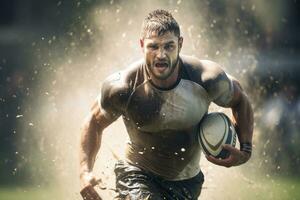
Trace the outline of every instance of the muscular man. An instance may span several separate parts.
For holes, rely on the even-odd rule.
[[[143,23],[140,45],[145,58],[134,63],[126,69],[116,73],[107,78],[103,84],[101,94],[93,106],[82,131],[80,155],[81,183],[84,190],[86,199],[97,199],[97,194],[92,187],[95,182],[95,178],[92,173],[96,155],[100,147],[102,131],[122,115],[130,140],[127,145],[126,154],[126,160],[118,161],[115,167],[117,199],[152,199],[156,200],[165,199],[176,200],[187,199],[196,200],[200,194],[204,178],[199,166],[200,155],[201,151],[196,138],[199,122],[206,113],[211,102],[223,107],[231,107],[241,147],[239,149],[229,146],[223,146],[231,153],[229,158],[222,160],[207,157],[207,159],[215,164],[227,167],[236,166],[247,162],[251,155],[253,120],[253,115],[250,103],[240,85],[237,81],[227,76],[218,64],[210,61],[179,55],[183,42],[178,24],[169,12],[162,10],[156,10],[148,14]]]

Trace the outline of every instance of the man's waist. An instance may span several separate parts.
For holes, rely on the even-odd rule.
[[[184,172],[184,176],[188,177],[183,177],[180,175],[189,164],[195,160],[200,160],[194,156],[200,156],[195,150],[195,148],[187,149],[182,149],[178,151],[168,150],[157,147],[158,148],[145,147],[130,143],[126,147],[126,156],[127,162],[131,163],[147,171],[149,171],[168,180],[174,180],[185,178],[189,178],[198,173],[200,169],[198,168],[199,163],[193,163],[194,166],[192,168],[195,172],[192,171],[188,173]]]

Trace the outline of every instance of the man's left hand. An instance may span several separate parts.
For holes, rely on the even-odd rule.
[[[242,164],[248,161],[251,156],[252,155],[246,152],[242,151],[241,151],[234,147],[230,145],[225,144],[223,147],[223,149],[225,149],[229,151],[230,153],[229,157],[228,157],[224,159],[218,159],[210,155],[211,156],[206,156],[207,160],[217,165],[228,167],[237,166]]]

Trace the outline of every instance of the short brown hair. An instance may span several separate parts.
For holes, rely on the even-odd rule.
[[[165,10],[159,9],[158,9],[149,13],[146,17],[143,22],[142,28],[141,35],[142,38],[146,38],[150,36],[153,32],[159,36],[163,35],[168,32],[173,32],[176,36],[180,37],[180,30],[179,26],[177,22],[173,17],[171,13]]]

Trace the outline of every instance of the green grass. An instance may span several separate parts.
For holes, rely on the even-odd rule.
[[[221,199],[228,200],[281,200],[300,200],[300,178],[286,177],[253,176],[249,178],[244,177],[243,179],[235,179],[225,183],[226,184],[220,183],[216,188],[208,188],[203,190],[203,194],[200,199],[213,200],[217,200]]]
[[[50,200],[55,200],[55,199],[59,200],[59,194],[55,189],[45,188],[40,188],[22,187],[1,187],[0,190],[0,199],[3,200]]]
[[[300,179],[295,178],[291,177],[290,178],[284,177],[277,177],[269,178],[271,177],[267,177],[260,180],[257,177],[256,183],[252,183],[250,184],[246,187],[241,190],[240,191],[241,198],[239,199],[246,199],[275,200],[299,200],[300,198]]]
[[[300,179],[292,177],[270,177],[266,176],[264,177],[251,177],[251,181],[244,180],[240,182],[234,182],[225,185],[221,188],[209,188],[204,191],[200,199],[213,200],[223,199],[224,200],[250,200],[254,199],[261,200],[300,200]],[[66,191],[62,192],[60,188],[50,187],[52,188],[24,187],[0,187],[0,200],[70,200],[81,200],[78,191],[74,191],[70,188]]]

